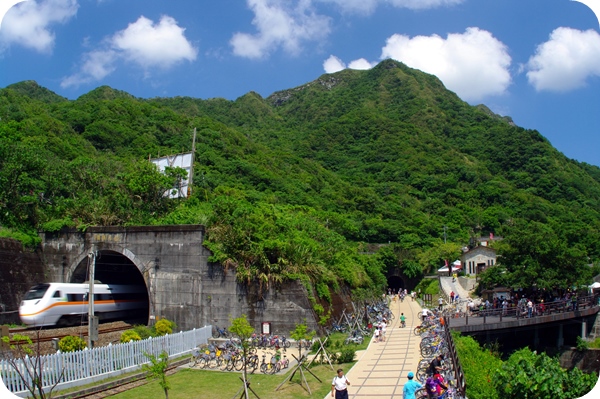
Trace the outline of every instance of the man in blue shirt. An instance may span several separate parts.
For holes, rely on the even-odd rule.
[[[409,372],[407,376],[408,377],[408,381],[404,384],[403,391],[403,398],[406,399],[415,399],[415,392],[421,388],[422,388],[422,385],[418,382],[412,379],[414,378],[414,372]]]

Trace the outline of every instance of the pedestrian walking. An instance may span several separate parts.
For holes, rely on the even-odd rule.
[[[414,378],[414,374],[412,371],[407,374],[408,381],[404,384],[403,391],[403,399],[415,399],[415,392],[423,387],[422,386],[419,382],[418,382],[413,379]]]
[[[348,391],[347,387],[351,384],[345,376],[342,369],[337,369],[337,375],[333,378],[332,383],[331,397],[337,399],[348,399]]]

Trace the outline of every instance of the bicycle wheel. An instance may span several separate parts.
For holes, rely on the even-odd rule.
[[[234,360],[231,358],[227,360],[225,368],[226,371],[232,371],[234,369],[235,363],[234,365]]]
[[[258,366],[258,356],[253,356],[248,360],[246,368],[247,368],[247,372],[248,371],[252,374],[257,370]]]
[[[208,360],[207,365],[210,369],[215,369],[217,367],[218,363],[217,359],[216,357],[212,357]]]
[[[215,330],[212,331],[212,338],[216,339],[220,337],[220,335],[219,331],[215,329]]]
[[[208,363],[207,358],[203,357],[202,357],[198,359],[197,364],[198,367],[203,369],[206,368]]]
[[[260,366],[260,370],[263,374],[267,374],[268,368],[268,364],[266,363],[262,363]]]
[[[237,371],[241,371],[243,369],[244,363],[243,359],[240,355],[240,357],[236,357],[234,360],[234,367]]]

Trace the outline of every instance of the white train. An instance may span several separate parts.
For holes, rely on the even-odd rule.
[[[33,287],[28,291],[19,308],[19,315],[23,323],[30,327],[53,326],[67,326],[79,324],[83,321],[87,321],[89,284],[53,283],[42,283]],[[148,296],[144,287],[129,285],[101,284],[94,284],[94,306],[95,314],[100,320],[124,317],[131,317],[133,312],[148,309]]]

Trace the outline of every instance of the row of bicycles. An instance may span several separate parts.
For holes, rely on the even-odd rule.
[[[337,322],[333,322],[331,326],[325,331],[327,336],[336,332],[349,334],[344,341],[344,344],[362,344],[366,338],[371,337],[374,329],[378,325],[385,319],[389,324],[395,318],[390,309],[388,300],[381,300],[362,305],[352,305],[356,309],[362,309],[362,311],[349,313],[344,311]]]
[[[212,369],[224,371],[242,370],[245,363],[247,372],[254,373],[258,370],[265,374],[275,374],[281,370],[289,367],[289,361],[286,355],[277,350],[273,351],[263,351],[260,355],[255,348],[250,348],[247,352],[246,358],[244,358],[242,348],[240,342],[235,340],[229,340],[219,345],[211,344],[205,344],[192,350],[192,354],[189,362],[189,366],[203,369]]]
[[[418,326],[413,330],[416,335],[420,335],[421,339],[420,347],[421,357],[415,377],[424,387],[416,392],[416,399],[424,399],[430,397],[427,392],[428,386],[431,390],[434,386],[437,391],[435,397],[441,399],[463,399],[456,388],[455,373],[454,366],[451,360],[449,347],[446,337],[445,329],[441,322],[442,318],[438,315],[434,313],[434,315],[424,320],[422,324]],[[441,366],[440,372],[434,372],[435,367],[431,365],[435,358],[438,361],[432,364]],[[441,388],[445,385],[445,389]]]

